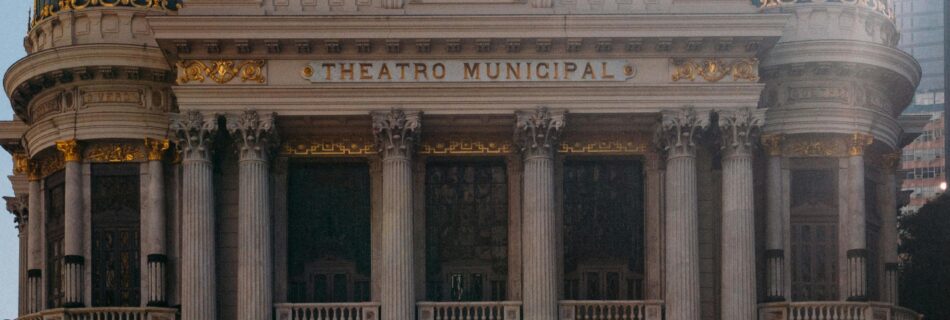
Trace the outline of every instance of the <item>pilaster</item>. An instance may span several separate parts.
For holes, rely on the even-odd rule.
[[[373,129],[378,152],[382,159],[383,192],[382,203],[382,280],[381,307],[383,320],[415,320],[415,295],[413,259],[413,201],[412,192],[413,188],[411,156],[421,130],[420,113],[396,109],[388,112],[376,112],[372,113]]]
[[[188,111],[174,117],[171,126],[176,135],[178,147],[182,155],[182,226],[181,286],[182,320],[204,320],[217,318],[216,306],[215,239],[214,201],[213,194],[212,141],[217,130],[217,117],[213,115],[205,115],[197,111]]]
[[[554,156],[561,131],[565,124],[564,111],[552,111],[542,107],[532,111],[517,112],[516,129],[516,140],[524,157],[523,178],[523,229],[527,231],[522,235],[523,247],[523,303],[525,320],[545,320],[557,318],[558,267],[556,227],[555,219]]]
[[[227,116],[227,128],[237,144],[240,156],[239,163],[239,187],[240,191],[239,208],[238,320],[272,320],[273,296],[273,251],[271,231],[272,227],[269,181],[269,159],[276,143],[275,115],[249,110],[239,114]]]
[[[657,143],[667,154],[666,188],[665,255],[665,288],[668,319],[700,319],[698,216],[697,175],[695,159],[697,138],[708,126],[708,115],[699,113],[690,107],[664,112],[660,130],[657,136]]]

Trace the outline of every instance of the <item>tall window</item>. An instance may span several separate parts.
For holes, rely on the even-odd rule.
[[[138,306],[140,302],[140,201],[139,164],[97,164],[92,166],[91,197],[92,232],[92,306]]]
[[[564,181],[563,230],[564,256],[564,299],[577,300],[638,300],[643,298],[644,248],[644,219],[642,166],[639,161],[621,160],[568,159],[564,164],[563,177]]]
[[[288,273],[291,302],[325,302],[370,301],[371,258],[370,221],[370,192],[369,169],[365,163],[306,163],[291,163],[289,176]]]
[[[60,171],[45,179],[46,229],[46,247],[47,303],[49,308],[57,308],[62,306],[64,301],[63,279],[64,275],[64,238],[65,224],[64,220],[65,208],[65,196],[64,173]]]
[[[836,300],[838,295],[837,286],[837,271],[838,249],[837,229],[838,229],[837,181],[834,170],[793,170],[791,178],[791,220],[792,300],[797,301],[813,301]]]
[[[508,181],[505,163],[501,161],[455,161],[428,162],[426,173],[426,264],[427,298],[431,301],[466,301],[505,300],[507,279],[508,213]]]

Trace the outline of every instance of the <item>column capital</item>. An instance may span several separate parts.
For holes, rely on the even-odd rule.
[[[8,197],[3,197],[6,203],[6,210],[14,216],[15,227],[21,232],[23,231],[28,222],[28,196],[21,195],[21,196]]]
[[[372,112],[372,119],[373,131],[376,141],[376,146],[379,153],[383,159],[391,157],[410,157],[421,132],[421,113],[417,111],[404,111],[400,109],[394,109],[387,112]]]
[[[169,140],[165,139],[154,139],[146,138],[144,143],[148,153],[147,158],[150,161],[162,161],[164,153],[170,146]]]
[[[881,157],[883,168],[890,171],[887,173],[893,174],[897,170],[901,168],[902,153],[899,149],[898,151],[882,154]]]
[[[848,143],[848,152],[850,156],[862,156],[864,153],[866,147],[872,144],[874,140],[873,136],[867,134],[859,133],[855,133],[850,136]]]
[[[680,156],[692,156],[695,152],[695,143],[702,130],[705,130],[709,125],[709,120],[708,113],[698,113],[692,106],[688,106],[674,110],[663,111],[661,124],[657,131],[655,138],[656,144],[662,150],[668,153],[669,158]]]
[[[183,114],[176,115],[172,118],[171,129],[175,132],[177,139],[177,144],[183,156],[184,160],[210,160],[212,150],[211,145],[214,136],[218,129],[217,122],[217,115],[206,115],[194,110],[190,110]]]
[[[557,149],[561,131],[565,124],[565,112],[561,110],[552,111],[545,107],[539,107],[532,111],[518,111],[516,114],[516,129],[515,140],[524,156],[552,156]]]
[[[731,110],[720,112],[719,121],[719,128],[721,132],[722,144],[722,148],[727,155],[734,154],[740,154],[751,155],[751,150],[755,143],[765,120],[761,112],[756,112],[749,108],[742,108],[744,109]]]
[[[276,129],[275,121],[276,113],[259,113],[255,110],[247,110],[239,114],[230,114],[226,115],[226,125],[229,132],[236,140],[239,150],[241,160],[267,160],[277,144]]]
[[[63,153],[65,162],[79,162],[81,159],[81,152],[79,144],[77,140],[73,139],[69,140],[56,141],[56,148]]]
[[[779,133],[777,134],[765,134],[760,137],[760,142],[768,154],[768,155],[773,157],[782,156],[783,152],[782,148],[785,137],[784,134]]]

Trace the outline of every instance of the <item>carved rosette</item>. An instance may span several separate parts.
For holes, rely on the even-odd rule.
[[[559,147],[558,142],[560,138],[561,131],[565,124],[565,111],[551,111],[544,107],[540,107],[533,111],[520,111],[517,113],[515,141],[519,144],[518,147],[525,157],[542,156],[550,157]]]
[[[719,128],[721,132],[722,144],[722,148],[727,156],[732,155],[750,155],[764,122],[762,115],[754,112],[748,108],[726,111],[720,112],[719,123]]]
[[[150,161],[161,161],[163,158],[164,152],[169,148],[170,144],[169,140],[165,139],[160,140],[156,139],[145,138],[145,145],[147,152],[147,159]]]
[[[850,138],[848,142],[848,152],[850,156],[861,156],[864,154],[865,148],[873,143],[873,136],[865,134],[859,133],[854,133]]]
[[[420,112],[407,112],[397,109],[387,112],[374,112],[372,115],[373,127],[373,131],[376,141],[376,145],[378,152],[384,159],[390,157],[410,157],[413,149],[421,132]]]
[[[694,108],[690,107],[685,107],[681,109],[664,112],[661,126],[657,132],[656,141],[655,145],[659,146],[661,150],[667,152],[669,158],[681,156],[695,156],[695,151],[696,141],[709,124],[708,114],[698,114]]]
[[[175,133],[177,138],[177,145],[181,152],[183,160],[203,160],[207,161],[211,159],[212,146],[211,144],[214,136],[217,131],[217,117],[214,115],[204,115],[197,111],[192,110],[184,114],[178,114],[172,119],[171,128]]]
[[[56,141],[56,148],[63,153],[65,162],[78,162],[81,160],[80,149],[78,142],[76,139],[72,140]]]
[[[241,160],[261,160],[266,161],[277,144],[277,139],[275,122],[276,114],[272,113],[265,113],[261,114],[254,110],[248,110],[240,114],[229,114],[226,118],[226,123],[227,129],[231,135],[235,137],[239,150]]]
[[[784,139],[784,134],[769,134],[767,135],[761,135],[761,143],[768,155],[773,157],[782,155],[782,150]]]

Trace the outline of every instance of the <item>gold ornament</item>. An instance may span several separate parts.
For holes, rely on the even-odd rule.
[[[237,62],[229,60],[217,60],[208,65],[202,61],[196,60],[189,61],[179,61],[176,65],[182,75],[178,79],[178,84],[186,84],[193,81],[203,83],[207,78],[219,84],[225,84],[230,82],[239,76],[242,83],[249,81],[259,83],[263,83],[266,81],[262,71],[265,64],[264,60],[249,60],[241,62]]]
[[[79,148],[78,141],[74,140],[66,140],[62,141],[57,141],[56,144],[57,149],[63,153],[65,163],[66,162],[77,162],[81,160],[81,156],[79,152]]]
[[[168,149],[170,145],[169,140],[165,139],[161,140],[145,138],[145,145],[148,151],[147,159],[150,161],[161,161],[163,157],[164,152]]]

